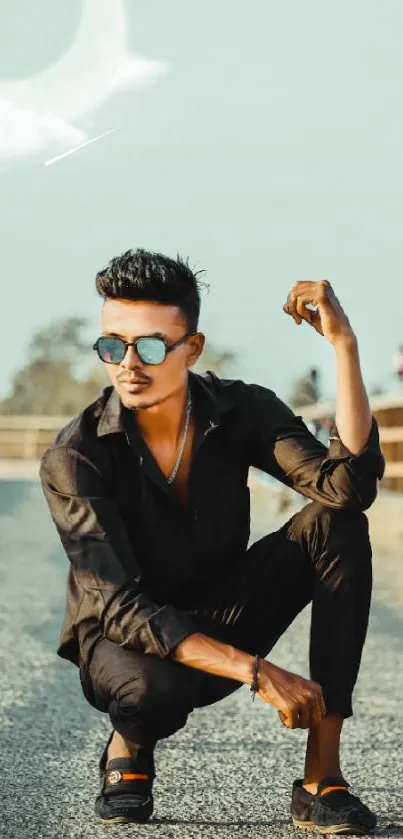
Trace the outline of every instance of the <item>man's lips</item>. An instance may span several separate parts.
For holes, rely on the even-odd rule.
[[[138,389],[146,386],[150,384],[150,382],[149,381],[141,380],[128,380],[123,379],[119,380],[119,384],[128,389]]]
[[[137,385],[148,384],[149,382],[145,380],[128,380],[122,379],[119,381],[123,384],[132,385]]]

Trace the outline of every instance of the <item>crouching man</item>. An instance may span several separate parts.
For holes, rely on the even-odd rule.
[[[153,811],[154,750],[157,742],[181,729],[194,708],[215,703],[246,683],[263,701],[277,708],[282,725],[309,731],[303,776],[293,782],[290,811],[295,825],[325,832],[370,832],[377,817],[350,790],[340,759],[340,734],[344,720],[352,715],[352,697],[367,629],[371,592],[371,552],[365,511],[373,502],[385,466],[361,374],[356,336],[329,282],[297,282],[283,309],[299,324],[305,321],[334,346],[337,374],[336,426],[328,450],[272,391],[262,386],[190,372],[203,351],[204,337],[198,330],[201,284],[185,262],[137,249],[114,259],[95,279],[102,300],[102,333],[94,346],[113,383],[60,432],[40,463],[42,487],[70,564],[67,607],[58,654],[78,665],[82,688],[88,703],[109,716],[113,730],[100,760],[100,789],[95,805],[97,815],[106,822],[146,822]],[[280,529],[248,547],[250,520],[248,470],[253,465],[312,500]],[[276,641],[311,600],[310,680],[286,671],[266,659]]]

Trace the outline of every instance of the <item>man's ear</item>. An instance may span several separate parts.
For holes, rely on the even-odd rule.
[[[194,366],[202,354],[205,344],[205,335],[201,333],[197,333],[189,338],[189,346],[190,350],[188,358],[188,368]]]

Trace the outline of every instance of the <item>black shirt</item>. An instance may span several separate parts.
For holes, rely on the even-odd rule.
[[[384,467],[375,419],[365,449],[354,457],[335,434],[328,449],[313,436],[302,421],[270,389],[242,382],[222,380],[210,373],[201,376],[191,373],[189,380],[192,393],[196,425],[190,471],[188,504],[181,505],[138,431],[132,413],[122,405],[118,393],[107,386],[98,399],[63,428],[41,460],[40,477],[48,505],[70,563],[66,613],[57,654],[86,668],[95,642],[103,636],[124,647],[162,656],[169,655],[176,645],[195,630],[184,611],[196,607],[205,592],[231,574],[231,567],[244,559],[250,533],[250,502],[247,481],[251,465],[268,473],[306,497],[331,508],[364,510],[373,503]]]

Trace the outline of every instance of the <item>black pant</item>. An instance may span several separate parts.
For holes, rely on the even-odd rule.
[[[371,552],[366,515],[357,512],[335,511],[312,502],[306,506],[279,530],[258,541],[247,551],[245,561],[219,591],[212,591],[202,608],[188,612],[197,630],[249,652],[266,656],[279,638],[306,604],[312,601],[312,613],[310,643],[310,677],[321,684],[327,710],[348,717],[352,715],[352,693],[357,677],[367,628],[372,584]],[[129,743],[147,746],[171,735],[185,725],[189,713],[193,708],[214,703],[239,688],[240,682],[210,675],[167,659],[127,650],[103,638],[96,646],[83,686],[85,697],[96,709],[109,714],[113,726]]]

